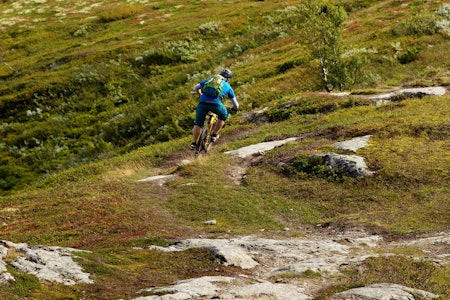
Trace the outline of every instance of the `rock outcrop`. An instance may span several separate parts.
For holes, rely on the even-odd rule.
[[[89,277],[90,274],[84,272],[80,266],[73,260],[74,252],[82,252],[72,248],[33,246],[23,243],[18,244],[7,241],[0,241],[0,283],[5,284],[10,281],[16,280],[11,274],[7,272],[5,258],[12,261],[8,264],[20,272],[31,274],[36,276],[42,280],[46,280],[67,285],[73,285],[79,283],[94,283]],[[14,254],[9,254],[10,251]]]
[[[402,285],[385,283],[381,283],[379,284],[375,284],[364,287],[356,288],[336,294],[330,299],[335,300],[364,299],[365,300],[411,300],[418,299],[429,300],[438,298],[438,296],[434,294],[424,291],[403,286]]]
[[[363,157],[355,155],[346,155],[338,154],[330,152],[325,154],[313,155],[310,157],[321,157],[324,165],[329,167],[332,169],[339,170],[344,172],[350,176],[355,178],[368,176],[372,176],[375,172],[370,171],[367,166]]]
[[[147,249],[162,251],[182,251],[191,248],[204,247],[211,250],[222,264],[238,266],[251,271],[251,275],[242,275],[234,277],[214,276],[209,276],[178,281],[169,286],[153,287],[139,291],[135,300],[204,299],[276,299],[281,300],[302,299],[313,299],[314,292],[325,284],[326,279],[339,274],[343,268],[353,265],[357,266],[368,258],[379,256],[377,249],[382,246],[386,249],[413,245],[430,253],[435,253],[436,257],[428,257],[432,261],[436,261],[439,256],[439,264],[446,264],[450,262],[450,257],[439,255],[445,250],[438,248],[450,244],[450,237],[448,232],[431,237],[427,237],[410,241],[386,242],[381,236],[368,234],[363,231],[351,231],[331,236],[317,236],[282,240],[261,238],[253,236],[249,236],[227,239],[193,239],[183,240],[165,247],[152,246]],[[391,283],[380,283],[354,289],[332,295],[333,300],[362,299],[394,299],[401,300],[436,299],[436,295],[425,291]],[[299,278],[309,272],[315,272],[321,279],[315,283],[311,280],[289,280],[289,278]],[[386,253],[383,255],[396,255]]]
[[[335,149],[340,149],[348,151],[355,152],[360,149],[368,146],[369,139],[373,136],[371,135],[364,135],[366,136],[356,137],[352,139],[334,143],[333,145]]]

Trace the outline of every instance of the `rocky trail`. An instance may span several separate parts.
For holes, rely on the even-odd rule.
[[[370,257],[393,255],[389,250],[405,247],[416,247],[422,250],[426,259],[440,265],[448,264],[450,259],[450,232],[441,232],[426,236],[418,236],[412,239],[396,241],[387,241],[383,236],[371,233],[364,229],[348,229],[338,233],[329,228],[325,230],[313,229],[302,238],[279,239],[270,239],[251,236],[225,239],[187,239],[166,247],[149,247],[163,251],[179,251],[198,247],[207,248],[224,264],[251,270],[251,275],[242,275],[234,277],[207,277],[186,279],[165,287],[154,287],[139,291],[139,293],[150,293],[154,295],[138,297],[136,299],[268,299],[313,299],[313,295],[319,290],[327,286],[332,277],[338,275],[341,269],[350,266],[356,266]],[[331,299],[435,299],[437,296],[431,293],[391,283],[383,283],[350,290],[333,295]],[[318,279],[309,278],[305,276],[309,271],[320,275]],[[378,249],[383,249],[384,253],[380,255]],[[163,296],[157,296],[153,294],[166,294]],[[420,294],[420,298],[414,297]]]

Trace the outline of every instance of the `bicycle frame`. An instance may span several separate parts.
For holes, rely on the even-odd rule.
[[[209,112],[206,119],[201,131],[201,132],[196,142],[195,157],[199,156],[200,152],[205,151],[203,152],[207,153],[211,146],[211,135],[218,117],[217,115],[211,112]]]

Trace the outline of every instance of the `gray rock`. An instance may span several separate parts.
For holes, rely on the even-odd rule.
[[[203,223],[206,225],[216,225],[217,223],[218,222],[214,219],[206,221]]]
[[[269,109],[268,107],[262,108],[264,109],[253,111],[241,113],[243,114],[240,117],[240,121],[243,122],[248,123],[259,124],[264,123],[268,121],[268,119],[265,113]]]
[[[94,283],[89,277],[89,274],[84,272],[80,266],[73,261],[73,252],[81,252],[82,251],[70,248],[54,247],[33,246],[23,243],[17,244],[6,241],[0,241],[1,251],[3,254],[5,250],[14,249],[18,256],[10,265],[16,269],[17,271],[35,275],[42,280],[46,280],[64,284],[67,285],[73,285],[77,283]],[[5,254],[2,258],[6,256]]]
[[[11,281],[15,281],[14,277],[8,272],[7,273],[6,263],[2,260],[7,256],[8,248],[0,244],[0,285],[2,285],[6,284]]]
[[[310,157],[318,157],[316,156],[323,157],[324,165],[328,166],[333,169],[341,170],[345,172],[354,178],[366,176],[372,176],[375,172],[370,171],[367,166],[363,157],[358,156],[354,155],[344,155],[333,153],[325,153],[327,154],[313,155]]]
[[[244,257],[255,265],[249,276],[223,277],[205,277],[180,281],[166,287],[151,288],[143,291],[156,295],[135,298],[141,300],[160,299],[164,300],[199,299],[313,299],[313,295],[323,286],[323,280],[339,273],[341,269],[351,265],[357,265],[369,258],[379,255],[376,250],[380,245],[386,243],[381,236],[369,234],[363,230],[345,231],[329,236],[317,236],[305,238],[291,238],[283,240],[268,239],[251,236],[215,240],[209,239],[195,239],[183,241],[166,247],[151,247],[163,251],[181,251],[193,247],[205,247],[213,250],[224,257],[223,263],[236,256],[239,261]],[[333,296],[335,300],[364,299],[381,299],[414,300],[416,295],[424,299],[433,299],[437,296],[425,291],[417,290],[393,284],[379,284],[342,292]],[[449,232],[443,232],[436,236],[425,236],[415,245],[421,249],[433,249],[433,255],[439,254],[437,250],[449,242]],[[314,271],[323,276],[320,280],[314,283],[308,280],[303,282],[289,280],[293,273],[300,274],[308,270]],[[389,242],[394,249],[406,245],[410,245],[411,241]],[[274,276],[280,278],[275,283],[271,282]],[[237,262],[233,265],[246,265]],[[385,255],[396,255],[386,253]]]
[[[214,253],[221,263],[240,267],[244,269],[250,269],[260,265],[253,257],[260,259],[265,257],[274,264],[284,264],[285,260],[289,260],[293,263],[306,261],[307,268],[318,269],[323,268],[324,264],[319,258],[316,265],[312,266],[313,259],[324,257],[330,257],[327,268],[337,270],[340,264],[346,262],[345,258],[349,251],[349,247],[340,243],[330,240],[282,240],[266,239],[249,236],[233,239],[192,239],[184,240],[166,247],[152,246],[148,248],[167,252],[176,251],[181,251],[193,248],[205,248],[209,249]],[[286,267],[283,267],[279,270],[275,269],[269,276],[272,276],[284,271]],[[373,242],[374,245],[378,243]]]
[[[296,300],[303,300],[312,299],[312,297],[305,293],[305,289],[303,287],[291,284],[276,283],[266,282],[260,282],[256,283],[242,286],[238,286],[223,292],[219,299],[266,299],[289,300],[295,299]]]
[[[167,287],[160,287],[147,289],[139,291],[138,293],[147,293],[164,294],[160,296],[156,295],[138,297],[133,300],[151,300],[155,299],[166,300],[208,299],[267,299],[290,300],[294,299],[301,300],[311,299],[311,297],[304,292],[304,288],[291,284],[283,284],[267,282],[245,282],[237,283],[238,279],[233,277],[213,276],[207,276],[205,277],[178,281]]]
[[[135,298],[135,300],[150,300],[155,299],[172,300],[193,299],[197,299],[205,297],[206,299],[218,296],[221,290],[220,285],[231,283],[234,279],[233,277],[215,276],[207,276],[203,277],[178,281],[167,287],[158,287],[141,290],[137,293],[145,293],[166,294],[162,296],[146,296]]]
[[[4,261],[3,260],[7,255],[8,250],[9,249],[4,246],[0,244],[0,273],[8,271],[7,270],[6,265]]]
[[[353,138],[353,139],[340,142],[336,142],[333,146],[338,149],[346,150],[354,152],[361,148],[367,147],[369,139],[371,138],[371,135],[365,135],[365,136]]]
[[[8,272],[3,272],[5,273],[0,273],[0,285],[4,285],[9,283],[10,282],[14,282],[15,280],[15,278]]]
[[[174,174],[169,174],[171,175],[159,175],[153,176],[146,178],[138,180],[137,181],[137,182],[142,183],[155,183],[161,186],[169,181],[173,180],[178,176]]]
[[[409,98],[422,98],[425,96],[441,96],[446,94],[446,89],[443,87],[426,87],[422,88],[417,88],[401,89],[393,92],[376,95],[367,97],[376,101],[376,105],[380,105],[389,103],[393,101],[400,101]]]
[[[236,156],[240,158],[244,158],[249,157],[255,155],[262,155],[265,153],[264,152],[272,150],[277,147],[281,146],[288,142],[296,141],[299,139],[297,138],[288,138],[288,139],[272,141],[268,142],[264,142],[240,148],[239,149],[225,152],[225,154],[228,154]]]
[[[272,277],[285,274],[292,274],[294,273],[301,274],[309,270],[320,274],[325,273],[337,273],[339,269],[339,265],[345,261],[346,257],[345,255],[340,255],[336,254],[328,258],[324,257],[315,257],[308,259],[306,259],[300,262],[279,267],[273,270],[269,273],[269,277]]]
[[[225,265],[232,265],[240,267],[244,269],[250,269],[258,265],[258,263],[252,259],[250,255],[241,247],[234,244],[228,240],[222,239],[217,239],[213,240],[207,239],[187,239],[189,240],[184,240],[166,247],[150,246],[149,249],[152,249],[169,252],[176,251],[183,251],[192,248],[205,248],[209,249],[215,255],[219,261]]]
[[[378,284],[375,284],[364,287],[356,288],[333,295],[331,299],[334,300],[365,299],[366,300],[395,300],[434,299],[438,298],[438,296],[434,294],[424,291],[403,286],[402,285],[386,283],[382,283]]]

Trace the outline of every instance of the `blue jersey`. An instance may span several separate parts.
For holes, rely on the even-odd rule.
[[[226,96],[230,99],[235,99],[235,95],[234,91],[229,83],[225,80],[221,83],[223,84],[221,95],[220,97],[215,98],[202,94],[199,99],[199,102],[216,103],[221,103],[223,98]],[[200,85],[203,89],[204,84],[209,80],[209,78],[200,82]]]

